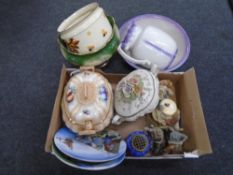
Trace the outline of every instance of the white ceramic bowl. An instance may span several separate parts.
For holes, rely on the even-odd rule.
[[[177,23],[169,18],[163,16],[152,14],[145,14],[133,18],[124,23],[120,29],[121,44],[118,48],[118,52],[120,53],[127,63],[136,68],[145,68],[150,69],[151,65],[155,64],[159,67],[161,71],[171,71],[176,69],[185,63],[189,55],[190,49],[190,43],[189,38],[187,34],[181,26]]]
[[[78,10],[66,19],[61,23],[57,30],[60,35],[61,39],[65,42],[70,51],[71,52],[78,55],[82,55],[94,53],[105,47],[106,44],[111,40],[113,31],[111,25],[108,20],[104,13],[103,8],[99,7],[98,3],[92,3],[85,6]]]

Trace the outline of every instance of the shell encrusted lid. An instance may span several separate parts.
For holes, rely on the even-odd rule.
[[[110,122],[112,115],[113,111],[112,102],[112,89],[110,84],[107,79],[100,74],[95,72],[88,71],[84,71],[79,73],[72,76],[68,82],[64,90],[63,98],[62,103],[63,119],[68,127],[74,131],[80,134],[92,134],[105,128]]]
[[[116,88],[115,93],[115,100],[114,98],[115,109],[118,114],[126,118],[131,117],[142,111],[146,109],[148,105],[152,102],[155,96],[158,96],[158,90],[155,85],[157,81],[151,72],[142,69],[138,69],[138,70],[132,72],[120,81]]]

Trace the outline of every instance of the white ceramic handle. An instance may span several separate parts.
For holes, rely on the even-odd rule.
[[[159,67],[155,64],[151,64],[151,72],[156,76],[159,72],[160,71]]]
[[[144,67],[148,69],[151,69],[151,62],[148,60],[139,60],[132,57],[125,53],[123,49],[122,51],[122,45],[121,43],[118,47],[118,51],[120,54],[122,56],[128,61],[134,64],[136,64]]]
[[[124,120],[118,115],[115,115],[112,120],[112,124],[116,124],[117,125],[121,124]]]
[[[80,73],[80,69],[70,68],[68,68],[67,71],[70,72],[70,77],[71,77],[76,74],[79,73]]]

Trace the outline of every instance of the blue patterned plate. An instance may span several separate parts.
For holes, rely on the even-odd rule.
[[[77,134],[72,132],[72,131],[65,127],[57,131],[57,132],[54,137],[54,143],[57,148],[63,153],[66,155],[75,159],[84,161],[89,162],[104,162],[116,159],[120,157],[125,154],[126,150],[126,145],[125,141],[122,140],[120,143],[118,152],[116,153],[109,152],[103,149],[97,149],[90,146],[84,143],[81,143],[77,138]]]
[[[125,158],[125,154],[122,155],[116,159],[110,161],[98,163],[85,162],[76,160],[68,157],[68,156],[65,155],[56,148],[57,147],[53,145],[52,147],[52,151],[55,156],[62,162],[65,164],[74,168],[85,170],[93,171],[104,170],[109,169],[115,167],[121,163]]]

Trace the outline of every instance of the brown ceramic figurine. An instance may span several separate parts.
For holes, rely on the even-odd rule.
[[[183,143],[189,138],[184,134],[182,133],[171,128],[170,127],[170,132],[167,139],[168,139],[168,146],[164,149],[164,153],[169,154],[178,154],[183,152]]]
[[[159,94],[160,100],[165,99],[163,98],[168,98],[173,100],[176,101],[175,88],[172,82],[173,81],[167,80],[162,80],[160,81]]]
[[[151,127],[145,127],[144,130],[148,132],[151,137],[153,142],[152,149],[152,153],[154,153],[156,155],[161,154],[164,148],[166,143],[165,136],[163,129],[159,128],[161,127],[156,127],[153,125],[149,126]]]

